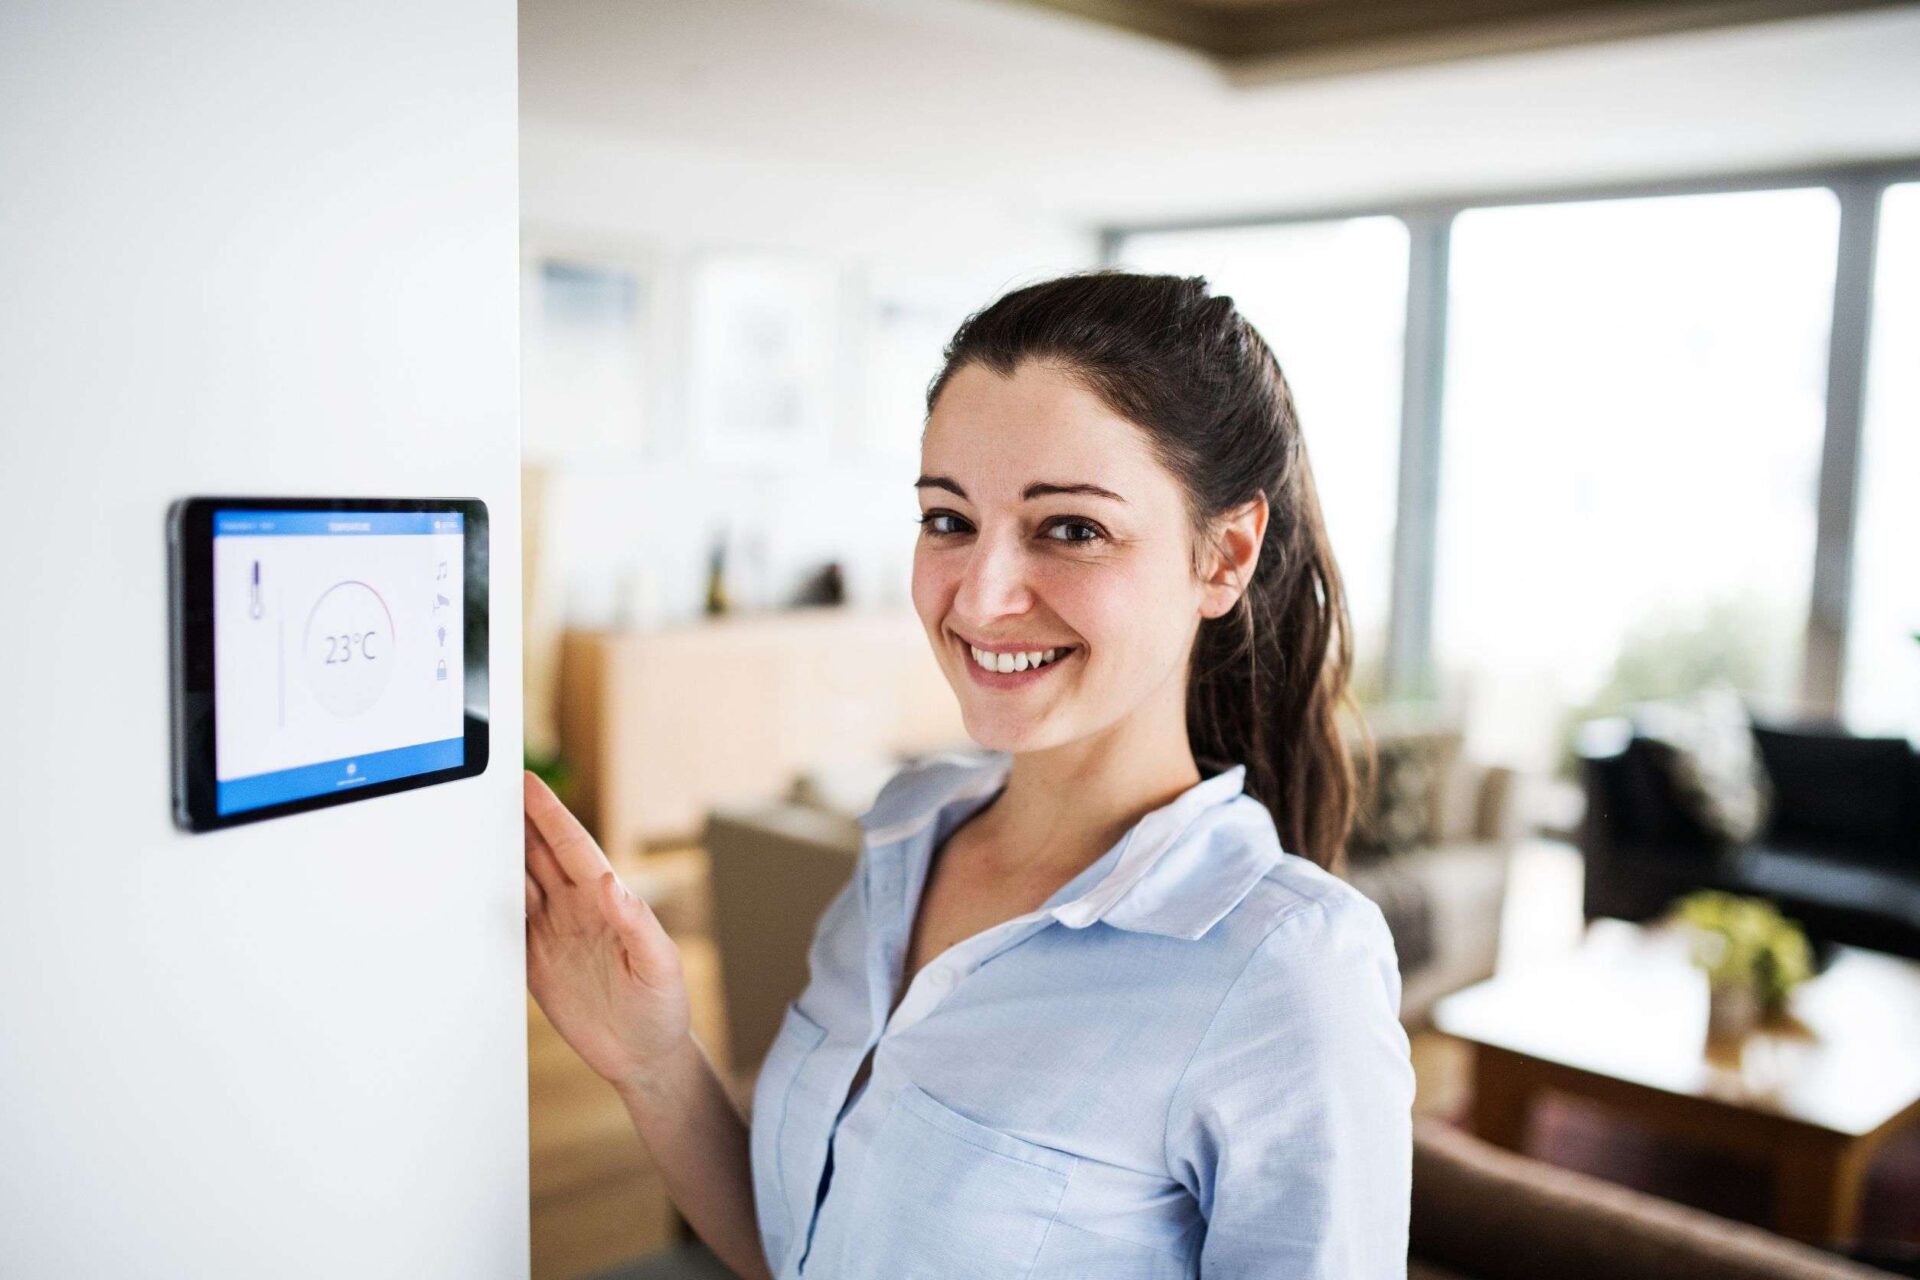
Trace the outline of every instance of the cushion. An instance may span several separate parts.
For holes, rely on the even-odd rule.
[[[1439,841],[1447,784],[1459,754],[1463,736],[1454,729],[1389,734],[1376,740],[1378,768],[1374,787],[1362,793],[1348,847],[1349,864],[1361,865]]]
[[[1350,870],[1349,882],[1379,907],[1393,939],[1398,968],[1403,977],[1425,966],[1435,955],[1433,908],[1425,885],[1407,869],[1407,864],[1388,859],[1382,859]]]
[[[1653,757],[1671,785],[1674,802],[1720,846],[1736,846],[1752,840],[1766,828],[1773,802],[1769,773],[1756,747],[1750,715],[1742,697],[1730,686],[1721,684],[1682,698],[1636,704],[1630,711],[1636,736],[1652,746]]]
[[[1675,800],[1666,747],[1634,736],[1617,755],[1588,761],[1589,784],[1595,787],[1589,801],[1590,811],[1611,830],[1611,841],[1624,848],[1657,850],[1662,857],[1681,855],[1710,859],[1717,851],[1719,840]]]
[[[1857,737],[1837,727],[1756,721],[1753,732],[1776,796],[1775,835],[1816,845],[1830,843],[1854,846],[1859,852],[1909,854],[1913,865],[1920,865],[1920,790],[1914,752],[1905,738]]]

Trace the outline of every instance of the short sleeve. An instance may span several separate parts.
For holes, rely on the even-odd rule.
[[[1296,1280],[1405,1280],[1411,1184],[1413,1075],[1409,1043],[1398,1017],[1400,982],[1392,937],[1377,906],[1342,881],[1336,891],[1290,912],[1268,934],[1232,985],[1198,1044],[1171,1098],[1166,1135],[1168,1169],[1194,1194],[1206,1223],[1199,1273],[1203,1280],[1282,1276]]]

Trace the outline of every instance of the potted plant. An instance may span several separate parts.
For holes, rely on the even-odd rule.
[[[550,753],[540,752],[526,745],[523,749],[523,763],[525,768],[532,772],[548,785],[564,803],[572,803],[573,771],[568,761],[557,752]]]
[[[1699,890],[1678,899],[1668,911],[1669,919],[1690,932],[1690,952],[1693,962],[1705,971],[1709,985],[1709,1038],[1737,1037],[1783,1012],[1792,989],[1813,975],[1815,961],[1807,937],[1797,922],[1783,916],[1771,901],[1714,890]]]

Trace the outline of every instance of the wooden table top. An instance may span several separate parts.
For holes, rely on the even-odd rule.
[[[1729,1046],[1707,1042],[1708,993],[1705,975],[1688,960],[1683,936],[1603,918],[1592,923],[1580,948],[1560,961],[1494,977],[1440,1000],[1432,1013],[1437,1028],[1454,1037],[1665,1092],[1778,1116],[1842,1136],[1866,1136],[1920,1105],[1920,963],[1861,949],[1841,947],[1829,969],[1794,991],[1785,1017]]]

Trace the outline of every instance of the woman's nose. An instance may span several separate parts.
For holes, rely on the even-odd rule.
[[[1007,539],[982,538],[977,540],[968,557],[956,594],[955,607],[960,614],[973,620],[984,620],[1008,614],[1027,613],[1031,602],[1026,576],[1025,556],[1018,545]]]

